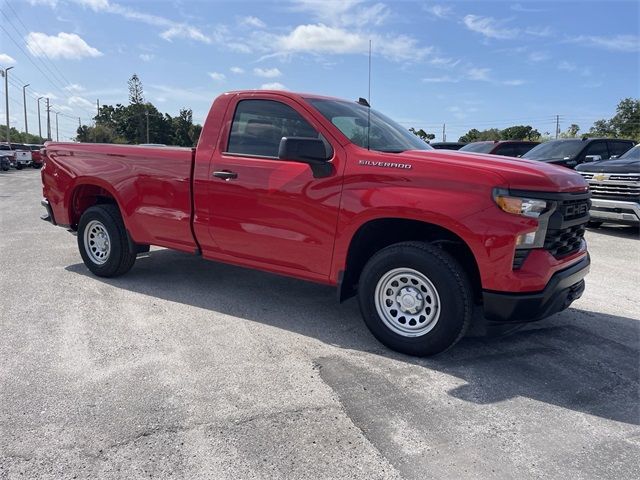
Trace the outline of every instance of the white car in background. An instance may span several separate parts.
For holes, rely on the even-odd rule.
[[[32,156],[31,149],[27,146],[23,144],[15,143],[10,144],[11,149],[15,154],[15,159],[16,167],[19,171],[23,168],[31,166],[32,162]]]

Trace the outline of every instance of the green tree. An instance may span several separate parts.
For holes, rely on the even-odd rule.
[[[12,143],[38,144],[42,144],[47,140],[36,135],[31,134],[27,134],[23,132],[18,131],[15,127],[10,127],[9,134],[10,132],[10,139]],[[0,141],[5,142],[7,139],[6,129],[6,125],[0,125]]]
[[[435,134],[425,132],[423,129],[416,130],[416,129],[412,127],[413,128],[409,128],[409,131],[420,138],[427,143],[436,138]]]
[[[616,108],[616,114],[610,119],[603,119],[595,121],[588,134],[594,136],[610,137],[632,139],[636,141],[640,141],[640,99],[626,98],[619,102]]]
[[[474,129],[469,130],[466,134],[460,137],[458,141],[467,143],[471,142],[480,141],[492,141],[501,139],[501,132],[498,128],[494,128],[481,131]]]
[[[566,131],[561,133],[560,136],[562,138],[576,138],[580,129],[579,125],[575,124],[571,124],[567,129]]]
[[[500,133],[500,140],[536,140],[540,138],[541,134],[535,129],[529,125],[526,126],[522,125],[518,125],[505,128]]]

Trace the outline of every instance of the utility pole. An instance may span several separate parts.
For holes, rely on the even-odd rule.
[[[78,117],[78,119],[79,125],[78,123],[80,129],[81,125],[81,117]]]
[[[41,124],[40,107],[40,100],[45,97],[39,97],[37,100],[37,108],[38,116],[39,136],[42,140]]]
[[[443,123],[442,137],[442,141],[445,142],[446,140],[446,123]]]
[[[54,112],[56,116],[56,141],[59,142],[58,127],[58,113],[60,112]]]
[[[556,115],[556,128],[555,139],[558,139],[560,130],[559,123],[559,115]]]
[[[47,140],[52,140],[51,138],[51,134],[50,113],[50,99],[46,97],[46,103],[47,123]]]
[[[100,108],[99,99],[96,100],[97,111],[97,115],[99,115],[100,111]]]
[[[26,88],[31,84],[27,84],[22,87],[23,91],[23,102],[24,112],[25,128],[25,132],[28,136],[28,124],[27,117],[26,96]]]
[[[5,100],[6,122],[6,127],[7,131],[6,132],[7,142],[10,143],[10,120],[9,105],[8,82],[8,71],[15,67],[8,67],[3,70],[1,70],[5,80]]]

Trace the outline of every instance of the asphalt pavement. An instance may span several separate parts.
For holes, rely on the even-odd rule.
[[[206,261],[186,254],[154,248],[124,277],[103,280],[90,274],[81,261],[74,236],[39,219],[43,212],[38,170],[0,172],[0,479],[135,478],[220,479],[383,479],[640,478],[640,289],[640,242],[637,228],[607,227],[587,232],[593,262],[584,296],[568,310],[504,337],[466,337],[453,349],[435,358],[418,359],[394,353],[378,343],[364,326],[354,299],[338,305],[333,288]]]

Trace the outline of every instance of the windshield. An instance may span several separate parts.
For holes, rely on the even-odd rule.
[[[322,99],[307,99],[318,111],[334,125],[353,143],[361,147],[383,152],[398,153],[408,150],[432,150],[432,147],[389,118],[374,110],[354,102]],[[367,128],[369,112],[371,125],[369,133]]]
[[[459,149],[459,151],[473,152],[478,153],[489,153],[494,148],[495,144],[494,142],[474,142],[466,145]]]
[[[567,159],[572,158],[578,154],[581,151],[585,144],[582,140],[554,140],[538,145],[522,156],[522,158],[535,160],[552,159]]]
[[[640,145],[636,145],[636,146],[629,150],[619,157],[619,159],[632,160],[640,160]]]

